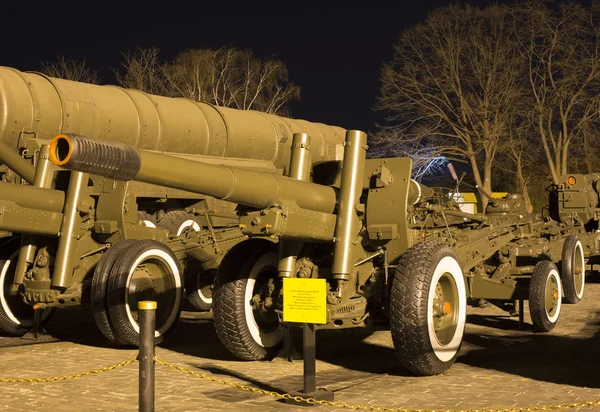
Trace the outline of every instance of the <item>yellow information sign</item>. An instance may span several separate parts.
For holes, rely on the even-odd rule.
[[[326,279],[298,278],[283,278],[283,322],[289,322],[326,324]]]

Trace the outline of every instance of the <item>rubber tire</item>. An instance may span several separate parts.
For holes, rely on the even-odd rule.
[[[144,254],[153,251],[157,251],[162,254],[167,263],[174,271],[172,275],[176,285],[176,299],[175,306],[167,309],[169,313],[166,323],[162,325],[157,323],[166,310],[159,300],[156,316],[155,344],[160,344],[177,323],[182,309],[184,288],[181,268],[175,254],[163,243],[153,240],[137,240],[123,251],[114,263],[110,272],[107,287],[109,317],[115,338],[126,345],[139,346],[139,325],[130,319],[129,312],[126,307],[128,298],[123,292],[127,290],[130,273],[133,273],[133,267],[138,258]]]
[[[34,311],[32,307],[31,311],[31,319],[26,320],[17,318],[9,307],[4,308],[6,304],[3,294],[0,298],[0,329],[10,335],[18,337],[22,336],[30,330],[34,325]],[[0,286],[2,289],[0,293],[4,294],[4,284],[7,276],[11,276],[8,272],[11,263],[17,261],[21,244],[21,236],[11,236],[10,238],[0,239]],[[49,309],[45,309],[42,315],[41,324],[43,325],[48,322],[54,312],[54,308]],[[22,324],[25,320],[28,324]],[[11,275],[14,277],[14,273]],[[12,280],[9,282],[12,284]]]
[[[556,325],[560,315],[562,298],[560,277],[556,265],[550,261],[541,261],[537,263],[531,276],[529,288],[529,308],[530,314],[535,331],[540,332],[547,332],[552,330]],[[546,283],[549,276],[554,276],[558,285],[558,305],[556,313],[551,317],[548,316],[545,303]]]
[[[264,269],[273,267],[276,272],[278,259],[277,246],[269,241],[259,239],[245,241],[238,244],[231,249],[222,261],[217,274],[213,297],[213,319],[217,335],[224,346],[235,356],[243,360],[248,360],[252,361],[270,359],[277,351],[282,343],[283,337],[282,330],[278,328],[263,337],[270,340],[268,344],[259,340],[261,331],[253,319],[250,327],[247,319],[246,308],[249,301],[246,297],[246,291],[249,278],[253,275],[253,270],[259,273]],[[254,337],[251,329],[256,333]]]
[[[217,269],[211,269],[194,274],[187,279],[186,284],[186,297],[191,306],[195,309],[202,312],[211,311],[213,300],[213,295],[209,298],[202,293],[202,289],[203,289],[210,285],[214,285]]]
[[[464,278],[457,256],[448,246],[431,240],[418,243],[407,250],[401,256],[394,274],[390,297],[390,328],[397,358],[404,367],[417,375],[428,376],[440,374],[449,369],[457,359],[465,329],[467,300]],[[447,345],[441,344],[436,337],[429,320],[430,295],[435,289],[438,278],[444,273],[450,273],[457,289],[458,302],[456,330]],[[448,270],[441,272],[444,266]],[[438,267],[440,272],[435,272]]]
[[[581,242],[576,235],[569,235],[565,240],[563,244],[562,255],[561,270],[560,274],[564,293],[564,302],[570,304],[577,304],[583,297],[585,285],[585,259]],[[579,253],[583,265],[582,282],[580,290],[578,292],[575,282],[575,273],[574,275],[576,253]]]
[[[106,251],[96,266],[92,279],[91,288],[91,307],[95,323],[103,335],[112,342],[124,344],[124,342],[120,342],[115,335],[109,319],[108,310],[107,285],[110,272],[115,262],[124,250],[137,241],[135,240],[125,240],[120,242]]]
[[[195,216],[194,215],[183,210],[171,210],[166,212],[165,212],[157,224],[157,228],[167,229],[171,233],[178,236],[182,233],[185,228],[192,226],[195,231],[199,231],[201,228],[195,220]]]
[[[156,228],[157,226],[157,220],[155,215],[143,210],[138,210],[137,215],[138,221],[139,221],[143,222],[146,227]]]

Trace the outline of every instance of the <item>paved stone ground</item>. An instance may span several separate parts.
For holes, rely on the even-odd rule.
[[[547,334],[534,334],[530,330],[518,331],[518,318],[510,318],[497,308],[470,308],[465,339],[458,362],[444,375],[433,377],[414,377],[396,364],[389,330],[319,331],[317,339],[317,362],[318,385],[334,392],[336,400],[360,405],[434,409],[460,409],[550,405],[600,399],[600,277],[588,276],[585,299],[577,305],[564,305],[562,315],[555,330]],[[105,366],[136,356],[136,351],[108,345],[96,329],[89,311],[79,308],[58,311],[47,327],[61,342],[5,347],[20,342],[12,338],[0,337],[0,377],[40,377],[73,373]],[[209,315],[186,312],[168,342],[157,350],[157,357],[187,368],[244,384],[281,392],[300,389],[302,385],[302,361],[242,362],[232,357],[219,343]],[[52,410],[57,411],[137,411],[137,363],[97,375],[53,383],[0,383],[0,411]],[[160,411],[270,411],[301,410],[299,406],[283,404],[267,396],[247,392],[210,382],[156,365],[156,409]],[[295,339],[296,348],[301,349],[300,332]],[[326,411],[342,411],[342,408],[322,407]],[[597,406],[581,410],[600,410]]]

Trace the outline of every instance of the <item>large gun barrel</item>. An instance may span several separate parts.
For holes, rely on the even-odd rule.
[[[293,204],[303,209],[332,214],[336,206],[336,196],[335,189],[278,175],[192,161],[150,151],[141,150],[124,143],[102,141],[75,135],[62,134],[55,137],[50,143],[50,158],[53,163],[68,169],[107,177],[118,180],[134,180],[188,191],[210,196],[255,208],[265,208],[275,205]]]
[[[58,134],[73,133],[93,138],[123,142],[142,149],[191,154],[264,160],[270,161],[278,168],[286,167],[289,161],[293,133],[308,133],[311,137],[313,162],[340,159],[345,130],[341,128],[300,120],[291,119],[251,110],[236,110],[181,98],[170,98],[152,95],[136,90],[110,86],[100,86],[53,78],[37,73],[25,73],[12,68],[0,67],[0,141],[15,150],[30,136],[46,142]]]

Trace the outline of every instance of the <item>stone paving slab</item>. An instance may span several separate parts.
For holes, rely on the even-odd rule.
[[[432,409],[492,408],[551,405],[600,399],[600,277],[588,276],[585,298],[578,305],[565,305],[557,327],[551,333],[535,334],[530,330],[530,315],[525,316],[526,330],[518,331],[518,318],[509,317],[497,308],[469,308],[466,334],[457,363],[445,374],[433,377],[417,377],[400,368],[395,360],[389,330],[319,331],[317,335],[317,385],[335,392],[336,400],[360,405]],[[47,329],[62,341],[35,345],[2,347],[8,344],[19,344],[14,338],[0,337],[0,377],[39,377],[70,374],[113,364],[136,356],[138,351],[109,345],[98,332],[88,309],[75,308],[58,311]],[[237,360],[221,346],[216,336],[210,315],[185,312],[178,326],[165,344],[157,349],[157,357],[186,368],[242,384],[280,392],[301,390],[303,365],[301,361],[289,362],[279,359],[268,362],[245,362]],[[137,363],[97,375],[51,383],[0,383],[0,411],[136,411],[138,406],[138,372]],[[286,411],[303,410],[300,406],[284,404],[268,396],[251,393],[194,377],[156,364],[156,410],[181,412],[194,411]],[[299,330],[295,335],[295,347],[301,350],[301,334]],[[325,411],[341,411],[346,409],[335,407],[321,407]],[[600,410],[596,407],[581,409],[587,411]]]

